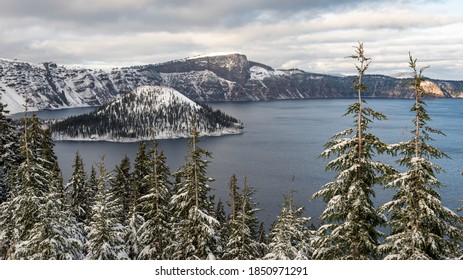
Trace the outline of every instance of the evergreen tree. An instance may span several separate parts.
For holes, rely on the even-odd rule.
[[[237,185],[237,179],[235,174],[233,174],[230,179],[230,181],[229,185],[231,202],[230,204],[231,208],[231,219],[235,219],[236,217],[236,209],[238,208],[236,204],[237,204],[238,200],[238,191],[239,189]]]
[[[119,220],[123,224],[127,224],[128,215],[130,208],[131,199],[132,191],[132,183],[130,171],[130,159],[125,155],[120,164],[116,166],[114,172],[115,176],[110,182],[110,192],[112,196],[114,196],[113,200],[117,200],[121,208]]]
[[[96,196],[98,192],[98,180],[96,171],[94,166],[92,165],[89,178],[87,182],[87,197],[89,200],[89,205],[93,205],[95,201]],[[90,209],[89,213],[91,214],[92,209]]]
[[[11,259],[24,258],[26,259],[32,255],[17,255],[16,251],[19,247],[23,251],[27,248],[32,235],[35,234],[34,227],[39,220],[39,216],[44,197],[48,194],[50,183],[50,171],[44,167],[45,160],[41,155],[41,146],[38,144],[42,142],[41,123],[35,116],[28,118],[26,105],[26,114],[24,120],[24,133],[21,138],[21,156],[25,159],[19,166],[15,173],[12,188],[10,200],[4,203],[4,209],[11,211],[11,215],[6,214],[5,220],[2,223],[2,228],[5,228],[8,241],[2,239],[2,245],[4,253],[4,258]]]
[[[157,143],[153,141],[152,157],[150,161],[150,173],[144,179],[142,183],[142,187],[148,189],[148,193],[140,198],[140,210],[143,214],[144,222],[138,232],[140,240],[140,250],[139,259],[167,259],[170,257],[166,250],[167,246],[172,243],[172,234],[170,226],[170,219],[169,204],[171,196],[171,183],[169,179],[170,175],[170,171],[166,163],[166,158],[162,152],[158,152],[157,147]]]
[[[421,98],[426,94],[421,84],[424,79],[423,72],[427,67],[417,70],[416,61],[410,54],[409,66],[413,73],[411,84],[415,97],[415,102],[411,110],[415,115],[413,122],[415,128],[412,132],[413,137],[408,141],[393,145],[393,149],[397,151],[401,157],[397,162],[407,170],[395,175],[386,187],[396,189],[393,199],[380,208],[380,212],[387,212],[391,214],[389,223],[391,227],[391,233],[386,238],[380,248],[386,259],[445,259],[457,257],[459,246],[458,240],[461,236],[461,227],[458,221],[458,216],[452,211],[442,205],[440,196],[436,189],[442,187],[442,183],[436,178],[436,174],[442,171],[442,168],[430,161],[434,159],[448,158],[445,153],[427,143],[433,140],[431,134],[444,135],[441,131],[429,127],[427,123],[431,120],[425,108],[426,104]]]
[[[83,161],[79,153],[77,151],[72,168],[73,166],[73,172],[66,187],[66,191],[69,197],[69,203],[72,214],[75,216],[77,221],[83,228],[85,224],[86,219],[89,215],[91,205],[89,205],[87,189],[86,176]]]
[[[257,241],[255,236],[257,231],[256,224],[257,226],[257,219],[254,214],[258,211],[256,204],[253,200],[254,189],[248,186],[245,179],[242,194],[234,193],[235,197],[233,198],[235,207],[235,215],[230,219],[228,227],[229,229],[229,236],[225,252],[223,258],[233,260],[252,260],[260,258],[260,245]]]
[[[19,152],[18,137],[13,127],[11,119],[7,118],[6,115],[10,112],[6,110],[6,106],[0,101],[0,204],[4,202],[9,198],[10,194],[10,188],[8,180],[12,174],[19,164]]]
[[[125,229],[118,219],[117,213],[121,210],[119,204],[112,201],[110,196],[107,191],[109,176],[106,171],[103,160],[102,161],[99,166],[100,174],[98,181],[98,191],[95,203],[93,208],[91,220],[87,230],[88,234],[87,248],[88,252],[86,257],[87,259],[104,260],[128,259],[124,244],[124,239]]]
[[[188,153],[185,164],[173,175],[180,180],[174,188],[176,192],[172,197],[171,202],[172,211],[174,218],[173,228],[175,240],[171,247],[172,259],[215,259],[217,251],[217,244],[219,236],[218,229],[218,221],[213,217],[214,209],[214,205],[211,196],[209,196],[210,187],[207,183],[214,180],[208,177],[206,173],[208,162],[204,157],[210,157],[211,153],[197,146],[198,142],[198,133],[193,121],[191,136],[188,147]]]
[[[132,202],[136,204],[138,199],[148,193],[148,189],[142,186],[142,182],[145,177],[149,174],[149,152],[146,151],[147,144],[144,142],[140,142],[138,150],[136,156],[134,166],[134,170],[132,174],[133,186],[131,198]]]
[[[220,198],[219,200],[216,207],[215,213],[215,217],[219,224],[219,237],[217,245],[217,257],[221,259],[223,255],[226,245],[227,240],[228,242],[228,223],[226,214],[223,203],[222,202]]]
[[[83,238],[81,229],[78,226],[74,217],[65,204],[65,196],[61,176],[55,167],[50,176],[50,191],[43,199],[36,222],[32,229],[29,239],[19,244],[16,249],[15,257],[21,259],[53,260],[78,259],[83,259],[82,242]]]
[[[302,216],[304,211],[304,207],[295,207],[293,204],[293,191],[291,191],[289,197],[285,197],[280,213],[272,227],[269,237],[269,244],[267,248],[267,253],[264,258],[266,259],[281,260],[305,260],[310,259],[313,252],[312,240],[314,233],[309,229],[308,224],[310,219]]]
[[[364,55],[363,43],[359,43],[355,50],[356,54],[351,57],[355,59],[360,63],[356,67],[358,71],[358,75],[354,81],[354,87],[358,95],[358,102],[349,106],[345,115],[354,115],[354,127],[336,134],[332,138],[325,146],[326,150],[322,152],[321,157],[326,159],[335,154],[336,158],[328,163],[326,169],[339,172],[335,181],[326,184],[312,197],[317,198],[323,198],[327,205],[320,218],[326,223],[320,227],[319,232],[320,237],[317,241],[314,259],[367,259],[376,258],[378,243],[379,234],[376,227],[385,221],[375,210],[371,199],[374,195],[373,186],[383,181],[382,175],[392,171],[390,167],[380,162],[372,161],[375,155],[384,151],[388,147],[369,131],[370,125],[374,120],[385,120],[385,116],[365,106],[366,102],[361,97],[366,88],[362,81],[363,76],[371,60]]]
[[[128,258],[134,260],[139,259],[140,249],[140,236],[139,231],[144,222],[144,218],[138,210],[138,205],[130,206],[130,210],[128,214],[128,219],[126,227],[126,234],[125,239],[126,247],[126,251]]]

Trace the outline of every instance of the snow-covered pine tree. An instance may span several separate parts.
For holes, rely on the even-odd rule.
[[[209,194],[210,189],[209,182],[214,181],[206,175],[208,160],[203,158],[211,157],[211,152],[198,147],[198,132],[196,127],[194,118],[191,127],[191,138],[189,139],[187,160],[174,175],[178,181],[174,188],[174,193],[171,200],[171,212],[174,218],[173,225],[174,237],[175,241],[170,248],[171,258],[184,260],[191,259],[216,259],[216,249],[219,236],[218,228],[219,224],[217,220],[213,217],[214,205],[212,198]]]
[[[380,207],[380,212],[389,212],[391,231],[384,241],[380,248],[386,259],[448,259],[458,256],[459,243],[458,241],[461,237],[461,226],[455,213],[442,205],[440,196],[436,189],[442,187],[442,183],[436,178],[436,174],[444,170],[430,160],[434,159],[448,158],[445,153],[427,143],[433,140],[431,134],[443,135],[442,131],[431,128],[427,124],[431,119],[425,108],[426,104],[421,98],[426,94],[421,84],[424,79],[423,72],[428,67],[417,69],[416,60],[409,54],[409,66],[412,71],[411,86],[415,96],[415,102],[411,110],[415,115],[413,120],[414,128],[412,138],[408,141],[393,145],[392,148],[398,152],[401,157],[397,162],[407,170],[393,177],[385,187],[397,189],[391,201]]]
[[[98,180],[98,193],[92,211],[92,215],[90,223],[87,229],[88,234],[87,249],[87,254],[86,259],[103,260],[109,260],[128,259],[124,242],[125,229],[118,219],[118,215],[113,214],[120,212],[120,205],[111,200],[111,196],[107,193],[107,187],[109,180],[109,175],[106,170],[104,163],[104,158],[99,165],[100,176]]]
[[[157,148],[157,142],[153,141],[153,148],[151,152],[152,157],[149,163],[150,169],[150,173],[142,180],[142,188],[147,189],[148,193],[140,198],[139,208],[145,221],[138,231],[140,248],[139,259],[169,259],[170,257],[166,249],[172,242],[172,232],[170,222],[170,218],[169,204],[171,197],[171,193],[170,170],[166,163],[166,158],[163,152],[159,152]]]
[[[6,106],[1,102],[1,96],[0,99],[0,204],[4,202],[9,198],[10,194],[10,186],[8,182],[11,174],[12,174],[19,164],[19,152],[18,137],[13,127],[11,119],[7,118],[6,115],[10,112],[6,110]]]
[[[5,254],[3,258],[10,259],[28,259],[32,255],[20,254],[27,246],[33,232],[35,224],[38,222],[40,210],[43,202],[43,198],[48,194],[50,184],[49,180],[51,172],[44,167],[45,159],[40,155],[41,148],[40,144],[42,140],[41,122],[33,115],[32,119],[27,116],[27,104],[24,122],[24,133],[21,138],[21,155],[24,160],[15,172],[12,183],[11,198],[5,203],[4,207],[10,211],[11,215],[7,215],[5,222],[10,224],[2,224],[2,228],[6,229],[9,240],[5,242],[5,240],[2,241],[2,246]],[[18,256],[17,249],[21,249]],[[14,231],[9,232],[10,228]]]
[[[235,212],[229,221],[228,228],[229,234],[228,241],[225,247],[225,251],[223,257],[224,259],[235,260],[253,260],[261,258],[260,252],[261,246],[256,240],[257,226],[258,222],[255,215],[258,210],[253,199],[254,189],[248,186],[245,177],[244,182],[244,186],[241,194],[240,195],[234,187],[234,195],[232,204],[235,206]]]
[[[216,206],[215,213],[215,217],[219,224],[219,239],[217,243],[217,258],[222,259],[223,254],[226,246],[226,242],[228,241],[228,224],[227,217],[224,206],[224,205],[219,197],[219,200]]]
[[[83,228],[85,227],[85,220],[89,215],[91,205],[88,203],[89,199],[87,196],[87,190],[86,175],[82,158],[78,151],[76,153],[73,165],[73,171],[68,183],[66,186],[66,192],[69,198],[69,206],[79,225]]]
[[[121,208],[119,220],[123,225],[127,224],[128,215],[130,208],[131,199],[132,193],[132,183],[130,171],[131,167],[130,160],[126,154],[120,163],[120,164],[116,166],[114,172],[113,171],[114,177],[110,181],[110,195],[114,196],[113,200],[119,203]]]
[[[82,230],[78,225],[72,213],[65,203],[65,198],[64,189],[60,173],[56,166],[50,174],[50,191],[43,197],[37,220],[31,231],[29,239],[19,244],[16,249],[16,258],[25,259],[48,260],[62,260],[83,259],[83,241]]]
[[[87,196],[89,199],[89,205],[93,205],[95,201],[95,198],[98,192],[98,180],[96,170],[94,166],[92,164],[90,174],[87,183]],[[92,209],[91,208],[89,212],[90,216],[91,216]],[[88,220],[90,217],[88,216],[87,216]]]
[[[267,247],[267,253],[264,257],[264,259],[275,260],[307,260],[311,258],[313,251],[312,239],[315,234],[312,230],[309,229],[309,223],[310,219],[302,216],[304,211],[303,207],[294,206],[293,199],[293,189],[289,196],[284,198],[284,202],[277,218],[272,227],[269,237],[269,243]]]
[[[132,182],[133,187],[132,192],[132,200],[136,201],[142,196],[146,195],[148,193],[148,189],[144,188],[141,184],[143,180],[149,173],[149,166],[150,156],[148,151],[146,151],[147,145],[145,142],[140,142],[137,152],[134,164],[134,170],[132,174]]]
[[[326,169],[339,172],[335,180],[326,184],[312,196],[316,198],[323,198],[327,205],[321,216],[321,220],[326,223],[319,228],[319,237],[316,243],[313,258],[318,259],[371,259],[376,257],[378,244],[379,233],[375,227],[384,222],[383,218],[376,212],[372,200],[374,195],[373,186],[382,182],[382,175],[391,172],[391,167],[381,162],[373,161],[375,155],[384,151],[387,146],[377,137],[369,131],[371,123],[375,120],[382,120],[387,119],[384,115],[365,106],[366,102],[361,97],[366,88],[362,81],[365,71],[369,68],[370,58],[365,57],[363,44],[359,43],[355,50],[355,55],[350,56],[358,61],[357,69],[358,75],[354,81],[354,87],[358,95],[358,102],[350,105],[345,115],[354,115],[354,127],[335,134],[325,146],[326,150],[319,156],[327,160],[333,155],[337,157],[329,162]]]

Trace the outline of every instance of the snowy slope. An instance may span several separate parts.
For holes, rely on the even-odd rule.
[[[155,139],[183,138],[190,136],[190,124],[193,116],[197,119],[196,126],[201,136],[216,136],[243,133],[242,126],[235,118],[226,115],[219,111],[214,111],[204,105],[199,105],[172,88],[161,86],[143,86],[135,89],[129,93],[104,106],[94,113],[70,118],[52,126],[53,137],[57,140],[119,141],[117,142],[125,142]]]
[[[39,64],[35,64],[8,59],[0,59],[0,101],[6,104],[11,113],[22,112],[27,96],[30,110],[51,109],[103,105],[140,86],[170,86],[194,101],[251,101],[285,99],[318,98],[343,98],[354,97],[355,92],[352,88],[352,77],[342,77],[310,73],[295,69],[274,69],[266,65],[248,60],[245,55],[237,53],[229,54],[209,54],[161,63],[121,68],[115,68],[110,71],[78,68],[67,68],[50,62]],[[365,75],[364,80],[367,87],[366,97],[401,98],[409,98],[412,93],[404,84],[403,79],[377,75]],[[437,97],[446,98],[463,96],[463,81],[442,81],[429,79],[426,85],[428,90]]]

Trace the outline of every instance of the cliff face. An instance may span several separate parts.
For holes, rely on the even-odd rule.
[[[157,64],[112,69],[108,71],[89,69],[66,68],[53,63],[33,64],[11,60],[0,60],[0,88],[1,102],[6,103],[12,113],[22,111],[27,97],[31,109],[51,109],[105,104],[118,96],[126,93],[140,86],[169,86],[195,101],[247,101],[312,98],[347,98],[356,96],[352,86],[354,77],[341,77],[310,73],[297,69],[285,70],[272,68],[264,64],[250,61],[243,54],[228,54],[224,55],[194,57]],[[400,79],[379,75],[368,75],[363,78],[368,89],[364,96],[380,98],[409,98],[413,94],[406,85],[406,79]],[[463,81],[446,81],[427,79],[423,86],[437,98],[463,97]]]

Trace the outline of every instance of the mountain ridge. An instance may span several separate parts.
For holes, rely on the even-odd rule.
[[[7,59],[0,59],[0,101],[6,103],[11,113],[21,112],[27,98],[30,110],[67,108],[100,105],[107,103],[124,94],[140,86],[167,86],[175,89],[194,101],[250,101],[319,98],[350,98],[356,96],[352,86],[353,77],[346,76],[342,77],[308,72],[297,69],[275,69],[262,63],[248,60],[245,54],[232,53],[213,56],[199,56],[159,63],[119,68],[114,68],[109,71],[61,66],[51,62],[36,64]],[[411,98],[412,92],[403,84],[407,79],[390,77],[383,75],[366,75],[364,81],[367,87],[366,97],[389,98]],[[436,98],[463,98],[463,81],[438,80],[427,78],[426,87]]]

